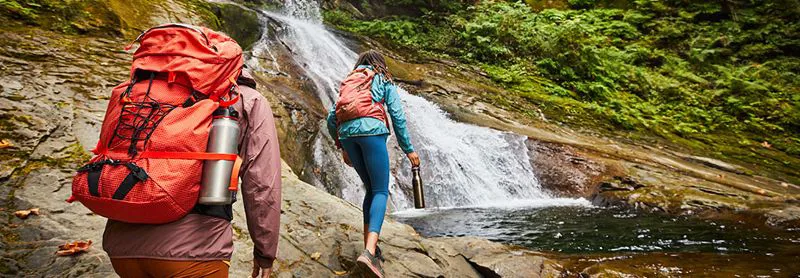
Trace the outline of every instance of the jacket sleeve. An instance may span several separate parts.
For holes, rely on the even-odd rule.
[[[246,128],[244,132],[242,155],[243,162],[241,173],[242,184],[241,188],[249,233],[254,245],[254,258],[262,268],[271,268],[276,256],[279,239],[281,204],[281,161],[277,133],[272,112],[267,100],[257,92],[253,91],[256,96],[250,99],[245,105]]]
[[[336,107],[336,103],[335,102],[333,106],[330,110],[327,117],[327,126],[328,132],[331,137],[334,141],[336,146],[340,149],[342,148],[340,140],[339,141],[337,122],[335,111]]]
[[[397,86],[389,82],[385,82],[382,78],[376,78],[379,82],[383,82],[383,86],[385,95],[385,104],[387,108],[389,116],[391,117],[393,129],[400,148],[407,154],[414,151],[407,128],[405,115],[402,104],[397,91]]]

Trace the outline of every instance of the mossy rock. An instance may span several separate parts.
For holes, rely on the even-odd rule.
[[[248,10],[235,5],[225,4],[216,4],[211,8],[215,17],[217,18],[218,29],[224,32],[236,40],[243,49],[249,49],[256,42],[260,39],[262,32],[262,27],[260,21],[256,12],[252,10]]]
[[[5,22],[2,28],[6,29],[29,25],[41,27],[48,30],[71,34],[85,34],[89,33],[101,35],[119,35],[119,19],[113,11],[101,0],[72,1],[38,0],[21,1],[15,0],[0,1],[0,17]]]

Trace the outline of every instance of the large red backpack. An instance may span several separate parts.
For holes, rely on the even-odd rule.
[[[130,80],[113,88],[93,158],[77,172],[73,180],[71,201],[77,200],[98,215],[122,222],[156,224],[178,220],[192,210],[198,199],[203,160],[240,160],[233,154],[205,154],[213,112],[220,106],[231,106],[238,98],[236,83],[243,65],[241,48],[234,40],[225,35],[206,28],[180,24],[165,24],[146,31],[135,40],[141,44],[134,54]],[[231,189],[235,189],[237,180],[232,180]],[[231,177],[238,178],[238,168]]]
[[[373,100],[371,92],[372,82],[376,74],[373,70],[366,68],[359,68],[349,73],[347,77],[341,82],[339,93],[339,98],[336,104],[335,112],[337,125],[355,119],[365,117],[370,117],[378,119],[384,122],[388,126],[388,120],[383,105],[383,100],[376,102]]]

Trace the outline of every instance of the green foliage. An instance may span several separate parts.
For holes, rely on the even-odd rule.
[[[386,5],[391,6],[405,8],[413,10],[418,10],[424,13],[427,12],[455,12],[463,8],[467,3],[472,2],[467,0],[396,0],[392,1],[386,1]]]
[[[570,7],[578,9],[587,9],[592,7],[596,4],[596,0],[569,0],[567,1]]]
[[[754,144],[766,140],[774,142],[773,147],[794,155],[800,155],[800,142],[791,138],[800,138],[800,15],[797,0],[766,1],[637,0],[622,6],[609,4],[617,1],[569,0],[569,10],[546,9],[536,12],[523,2],[484,1],[456,12],[430,13],[422,17],[394,17],[368,21],[355,20],[344,13],[334,11],[326,13],[326,21],[345,30],[374,37],[423,54],[443,55],[481,66],[492,80],[536,105],[553,107],[563,103],[570,103],[568,114],[581,114],[585,117],[603,119],[612,125],[627,130],[647,131],[669,138],[677,136],[689,139],[712,133],[732,133]]]
[[[15,0],[0,0],[0,7],[3,11],[3,13],[8,14],[15,17],[28,20],[35,19],[37,15],[35,13],[33,9],[27,7],[22,5]]]

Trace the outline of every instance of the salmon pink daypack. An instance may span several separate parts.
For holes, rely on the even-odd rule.
[[[180,24],[166,24],[146,30],[136,40],[140,45],[134,54],[129,79],[113,89],[93,157],[87,164],[79,169],[73,180],[71,201],[77,200],[98,215],[122,222],[156,224],[178,220],[192,210],[198,199],[203,160],[237,160],[236,154],[208,154],[206,150],[213,112],[220,106],[230,106],[238,100],[236,80],[241,73],[243,64],[241,47],[230,37],[203,27]]]
[[[342,81],[339,92],[339,98],[336,104],[335,114],[338,125],[357,118],[366,117],[370,117],[378,119],[384,122],[389,128],[388,119],[383,106],[383,99],[379,102],[375,102],[372,97],[371,90],[372,81],[376,74],[373,70],[366,68],[359,68],[354,70]]]

